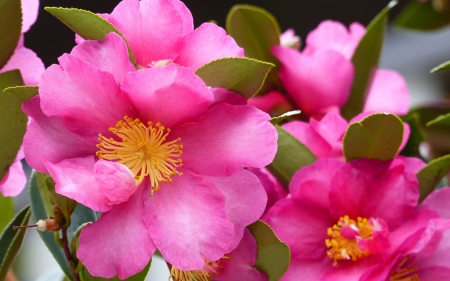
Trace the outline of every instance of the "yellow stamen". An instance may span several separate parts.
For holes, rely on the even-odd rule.
[[[183,166],[181,157],[183,145],[180,143],[181,138],[166,142],[167,137],[170,133],[170,129],[163,126],[158,122],[155,126],[151,121],[146,125],[138,119],[133,119],[126,116],[113,127],[109,128],[110,132],[118,137],[120,141],[113,138],[107,138],[100,133],[97,146],[99,149],[96,154],[98,158],[118,162],[128,167],[135,176],[136,184],[140,184],[144,180],[146,176],[149,176],[152,190],[151,195],[160,188],[159,182],[168,182],[172,181],[171,177],[177,174],[182,175],[176,168]]]
[[[334,260],[333,266],[337,266],[339,260],[350,260],[355,261],[361,258],[369,256],[370,252],[362,250],[358,248],[356,242],[356,238],[350,239],[341,236],[341,231],[343,227],[349,226],[359,231],[358,237],[359,236],[364,239],[371,238],[372,234],[372,229],[370,225],[368,220],[365,218],[358,217],[356,221],[351,219],[347,216],[345,216],[340,218],[338,222],[333,226],[327,230],[327,233],[331,238],[325,240],[326,247],[331,249],[327,250],[327,254],[330,258]]]
[[[217,275],[219,274],[218,270],[223,267],[219,263],[219,261],[213,262],[209,261],[205,259],[205,266],[200,270],[182,271],[172,265],[171,273],[168,280],[172,279],[174,281],[211,281],[213,273]],[[231,256],[223,256],[222,259],[231,259]]]
[[[409,257],[410,256],[406,256],[397,266],[398,270],[391,272],[389,281],[420,281],[420,279],[417,273],[417,267],[405,268],[403,268],[404,265]]]

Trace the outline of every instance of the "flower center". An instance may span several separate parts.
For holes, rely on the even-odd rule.
[[[158,122],[155,126],[151,121],[146,125],[138,119],[133,119],[126,116],[113,127],[109,128],[109,131],[119,137],[120,142],[113,138],[107,138],[100,133],[97,146],[100,150],[96,152],[98,158],[117,162],[128,167],[135,176],[136,184],[140,184],[146,176],[149,176],[152,190],[151,195],[160,188],[160,182],[167,182],[172,181],[171,177],[177,174],[181,176],[183,174],[176,169],[183,166],[181,157],[183,145],[180,143],[181,138],[167,142],[166,139],[170,132],[170,129],[163,126]]]
[[[219,264],[219,261],[213,262],[209,261],[205,259],[205,266],[201,270],[197,270],[183,271],[173,266],[171,268],[171,273],[169,277],[169,281],[171,277],[175,281],[212,281],[212,273],[217,275],[219,274],[218,270],[222,268],[223,266]],[[222,259],[231,259],[231,256],[223,256]]]
[[[417,272],[417,267],[403,268],[404,264],[405,264],[409,257],[410,256],[406,256],[399,264],[396,269],[391,272],[389,280],[392,281],[420,281],[420,279],[416,272]]]
[[[333,265],[336,266],[339,260],[350,260],[355,261],[361,258],[369,256],[370,252],[358,248],[356,236],[364,239],[372,237],[372,229],[367,219],[365,218],[358,217],[356,221],[351,219],[347,216],[345,216],[340,218],[338,222],[330,228],[328,228],[327,233],[330,238],[325,240],[325,243],[328,249],[327,254],[334,261]]]

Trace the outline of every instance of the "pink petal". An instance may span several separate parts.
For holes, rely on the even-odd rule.
[[[131,73],[127,75],[124,83],[123,90],[127,92],[133,106],[144,122],[148,121],[159,122],[163,125],[171,128],[176,125],[192,121],[204,113],[213,99],[213,95],[207,88],[203,81],[189,69],[172,64],[165,67],[161,67],[146,69]]]
[[[22,166],[20,159],[14,162],[9,168],[7,173],[0,182],[0,194],[5,197],[10,196],[17,196],[24,188],[27,182],[27,178]]]
[[[335,51],[331,50],[320,50],[309,56],[301,54],[297,51],[292,49],[276,46],[272,48],[272,52],[276,58],[280,60],[281,64],[279,75],[284,86],[291,97],[306,114],[311,115],[323,114],[328,112],[335,111],[344,105],[348,98],[352,86],[354,75],[354,68],[351,62]]]
[[[91,65],[100,70],[113,74],[115,79],[118,84],[122,84],[126,73],[129,72],[135,71],[135,68],[129,60],[127,47],[123,39],[116,33],[113,32],[106,35],[102,41],[90,40],[85,41],[72,49],[71,55],[78,58],[82,61]]]
[[[161,185],[161,189],[155,192],[153,197],[149,197],[149,190],[144,191],[143,197],[146,204],[144,219],[153,241],[162,254],[164,259],[181,270],[198,270],[204,267],[205,259],[212,261],[220,259],[226,252],[233,238],[234,228],[233,223],[227,218],[226,207],[226,199],[222,192],[212,184],[199,177],[186,172],[182,177],[173,177],[173,182]]]
[[[45,70],[45,66],[39,57],[31,50],[27,48],[23,47],[18,47],[13,54],[4,67],[0,71],[3,72],[15,69],[19,69],[23,79],[25,85],[38,85],[40,81],[41,77]]]
[[[320,279],[322,281],[345,281],[359,281],[362,276],[375,265],[379,263],[383,262],[378,255],[372,255],[356,261],[340,261],[338,266],[329,266]],[[373,281],[384,281],[384,279],[373,279]]]
[[[399,115],[404,115],[408,113],[410,104],[410,94],[405,80],[398,72],[389,70],[377,70],[374,76],[368,93],[366,102],[363,111],[366,112],[384,112],[393,113]]]
[[[344,134],[348,126],[348,122],[337,113],[332,112],[327,114],[319,121],[313,118],[310,119],[310,126],[331,145],[334,146],[337,142],[341,142]]]
[[[236,249],[226,255],[230,258],[225,258],[220,260],[220,265],[223,266],[219,270],[217,275],[213,274],[214,281],[239,281],[243,280],[260,281],[267,281],[268,277],[254,267],[257,255],[257,245],[255,240],[248,229],[244,229],[243,237]]]
[[[309,33],[306,39],[306,46],[303,53],[307,55],[312,55],[316,52],[325,49],[333,50],[343,55],[347,60],[351,60],[354,52],[365,32],[365,28],[360,24],[355,22],[350,25],[350,31],[341,23],[336,21],[327,20],[320,23],[318,27]]]
[[[61,118],[68,129],[81,135],[88,137],[93,141],[97,141],[99,133],[108,134],[108,128],[113,126],[126,115],[133,116],[129,103],[124,93],[120,90],[119,86],[111,73],[104,72],[94,67],[90,64],[82,61],[74,56],[66,54],[59,58],[61,65],[53,65],[48,68],[42,77],[41,85],[39,90],[41,99],[41,107],[44,113],[48,116],[57,116]],[[64,94],[61,93],[64,88]]]
[[[177,64],[191,68],[195,71],[202,66],[214,60],[226,57],[244,57],[244,50],[238,46],[232,37],[226,34],[225,30],[215,24],[209,23],[204,23],[192,32],[183,38],[179,55],[174,61]]]
[[[143,193],[143,188],[139,188],[126,202],[115,206],[109,211],[103,214],[100,219],[92,224],[85,227],[82,231],[80,238],[79,247],[77,251],[77,256],[93,276],[99,276],[105,278],[111,278],[116,275],[123,280],[143,270],[148,263],[156,248],[148,233],[148,229],[142,219],[144,212],[144,204],[142,199]]]
[[[263,214],[267,201],[267,195],[265,192],[264,188],[258,178],[250,172],[245,170],[241,170],[228,177],[205,177],[206,180],[212,183],[221,190],[226,199],[226,209],[227,217],[234,225],[234,236],[233,241],[229,246],[228,252],[237,247],[243,236],[245,227],[259,219]]]
[[[327,157],[331,154],[332,149],[331,145],[320,135],[307,123],[302,121],[291,121],[282,125],[283,128],[297,139],[309,149],[312,151],[317,158],[322,158]]]
[[[193,30],[193,21],[191,13],[181,1],[177,0],[124,0],[118,4],[107,20],[111,22],[124,36],[127,40],[136,58],[138,64],[145,66],[160,60],[174,60],[181,49],[182,39]]]
[[[111,206],[107,204],[108,200],[107,199],[100,189],[95,179],[94,171],[95,157],[92,156],[81,158],[73,158],[64,160],[60,163],[54,164],[43,158],[43,161],[56,184],[55,189],[57,193],[68,197],[82,204],[87,206],[96,211],[105,212],[110,210]]]
[[[236,93],[223,88],[213,88],[209,90],[213,93],[214,97],[214,101],[209,105],[212,106],[218,103],[224,102],[233,105],[245,105],[247,104],[247,100],[242,96]]]
[[[118,204],[127,201],[137,188],[134,177],[133,173],[125,166],[121,164],[115,162],[103,160],[100,160],[95,163],[94,167],[95,179],[97,183],[99,191],[109,200],[108,205]]]
[[[270,114],[273,109],[277,106],[281,104],[288,104],[287,100],[280,92],[276,91],[271,91],[262,96],[257,96],[253,97],[248,100],[248,105],[254,106],[263,111],[269,114]]]
[[[31,25],[33,25],[37,18],[38,14],[39,4],[39,0],[21,0],[22,14],[23,14],[22,21],[22,33],[24,33],[30,29]]]
[[[277,135],[274,126],[267,121],[271,118],[268,115],[251,106],[233,106],[225,103],[221,103],[214,106],[201,118],[195,122],[189,123],[179,128],[174,129],[173,133],[182,138],[181,143],[184,145],[182,157],[185,169],[200,175],[223,176],[228,176],[245,167],[255,167],[260,168],[265,166],[273,160],[276,151],[277,143]]]
[[[448,219],[450,219],[450,209],[448,205],[449,205],[450,199],[450,187],[445,187],[440,189],[436,190],[427,196],[425,200],[419,205],[419,209],[428,209],[433,210],[437,212],[441,218]]]
[[[58,117],[49,117],[43,114],[40,105],[40,96],[36,96],[24,102],[22,109],[30,118],[26,133],[24,137],[23,147],[27,162],[32,168],[44,173],[48,173],[47,169],[42,160],[42,156],[52,163],[58,163],[68,158],[85,157],[85,156],[94,155],[97,149],[94,143],[88,141],[79,135],[68,130],[63,123]]]
[[[333,176],[336,170],[343,164],[341,161],[330,158],[318,159],[313,165],[304,167],[295,173],[290,183],[289,188],[292,199],[303,203],[303,202],[321,207],[327,209],[330,207],[329,194]]]
[[[326,250],[325,241],[328,237],[327,233],[327,229],[336,223],[331,218],[327,209],[306,203],[299,203],[289,198],[278,201],[263,218],[274,230],[280,240],[288,244],[293,258],[318,259],[326,257]]]
[[[286,273],[281,277],[280,281],[297,281],[301,280],[306,281],[311,281],[322,280],[321,277],[326,269],[332,266],[332,260],[327,257],[323,257],[323,258],[316,260],[291,258],[289,267]]]

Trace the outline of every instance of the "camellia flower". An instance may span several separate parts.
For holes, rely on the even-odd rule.
[[[234,250],[217,261],[213,262],[205,262],[205,266],[202,270],[192,271],[181,271],[172,265],[171,276],[174,281],[239,281],[243,280],[260,281],[267,281],[268,277],[254,267],[257,255],[257,246],[254,238],[248,229],[245,229],[243,237],[238,246]]]
[[[0,194],[4,196],[17,196],[24,188],[26,184],[27,180],[26,176],[23,170],[22,164],[20,160],[24,158],[23,151],[21,147],[13,163],[6,174],[0,182]]]
[[[417,224],[422,220],[428,225],[431,219],[440,218],[436,213],[425,209],[416,209],[419,195],[416,173],[426,165],[419,159],[398,157],[390,161],[382,161],[370,159],[359,159],[346,163],[331,158],[319,159],[314,164],[300,169],[294,176],[289,186],[290,196],[277,202],[263,219],[271,225],[281,240],[289,245],[292,255],[291,264],[287,272],[280,280],[357,280],[372,267],[389,260],[402,243],[413,239],[424,223]],[[367,279],[371,280],[385,280],[383,279]]]
[[[365,32],[365,28],[357,23],[351,24],[348,31],[341,23],[327,20],[323,22],[307,36],[305,49],[301,52],[293,49],[280,46],[274,46],[271,51],[281,63],[279,75],[282,82],[288,93],[302,111],[310,116],[321,118],[326,112],[339,112],[340,108],[346,103],[350,94],[354,78],[354,67],[351,61],[354,52]],[[363,112],[387,112],[402,115],[407,113],[409,108],[409,93],[405,81],[397,72],[388,70],[376,70],[369,90]]]
[[[103,41],[85,41],[58,59],[61,65],[51,65],[43,75],[38,96],[27,101],[22,108],[31,118],[24,141],[25,156],[29,164],[38,171],[50,173],[56,184],[55,191],[104,214],[97,221],[84,228],[81,234],[77,256],[93,275],[108,278],[116,275],[122,280],[144,269],[157,247],[168,262],[180,270],[201,270],[207,261],[216,261],[237,247],[247,225],[257,220],[263,213],[267,198],[259,179],[243,167],[263,167],[272,161],[277,148],[277,132],[269,122],[270,116],[251,106],[233,104],[240,99],[227,98],[222,91],[212,92],[191,69],[173,64],[136,71],[129,61],[125,43],[119,35],[110,32]]]

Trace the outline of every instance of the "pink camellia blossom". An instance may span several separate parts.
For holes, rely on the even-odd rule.
[[[300,109],[310,116],[321,118],[326,112],[339,112],[340,108],[345,105],[349,97],[354,79],[354,67],[351,61],[354,52],[365,32],[365,28],[357,23],[351,24],[348,31],[341,23],[328,20],[323,22],[307,36],[305,49],[301,52],[293,49],[280,46],[274,46],[271,51],[281,63],[279,75],[282,82],[288,93]],[[387,112],[402,115],[407,113],[409,109],[409,93],[405,81],[397,72],[388,70],[376,70],[371,84],[367,94],[367,98],[364,108],[364,112]]]
[[[243,238],[235,249],[217,261],[213,262],[208,261],[202,270],[192,271],[181,271],[173,266],[171,269],[171,277],[177,281],[239,281],[243,280],[260,281],[267,281],[268,277],[254,267],[256,262],[257,252],[257,246],[254,238],[248,229],[245,229]]]
[[[417,208],[419,194],[416,173],[426,165],[420,159],[397,157],[389,162],[370,159],[359,159],[346,163],[331,158],[319,159],[313,165],[304,167],[295,174],[289,186],[290,196],[277,202],[263,219],[271,225],[281,240],[287,243],[291,250],[292,258],[290,267],[281,280],[359,280],[366,272],[391,259],[398,249],[413,239],[420,244],[427,237],[419,235],[425,231],[432,231],[435,219],[439,219],[439,214],[426,208]],[[383,279],[366,279],[370,280],[385,280]]]
[[[0,194],[4,196],[17,196],[24,188],[26,184],[27,180],[20,160],[24,158],[23,151],[21,147],[13,163],[4,177],[0,181]]]
[[[136,71],[129,61],[125,43],[119,35],[110,32],[102,41],[85,41],[58,59],[60,64],[50,66],[43,75],[38,96],[27,101],[22,108],[31,118],[24,141],[25,156],[31,166],[41,172],[50,173],[56,184],[55,191],[104,214],[98,220],[82,230],[77,256],[92,275],[108,278],[115,276],[124,279],[142,270],[157,248],[167,261],[181,270],[201,270],[206,261],[216,261],[236,247],[244,234],[244,228],[262,215],[267,198],[260,180],[243,167],[261,168],[270,163],[275,155],[277,144],[277,133],[269,122],[270,116],[250,106],[229,104],[226,100],[241,101],[222,92],[220,97],[213,93],[191,69],[174,64]]]
[[[153,67],[167,64],[172,62],[195,70],[204,65],[214,60],[225,57],[240,57],[244,56],[244,50],[237,45],[233,38],[227,35],[224,29],[212,23],[204,23],[194,30],[192,14],[184,4],[178,0],[122,0],[115,8],[111,14],[100,14],[104,18],[116,27],[126,39],[136,58],[137,63],[144,67]],[[83,41],[78,37],[77,42]]]

